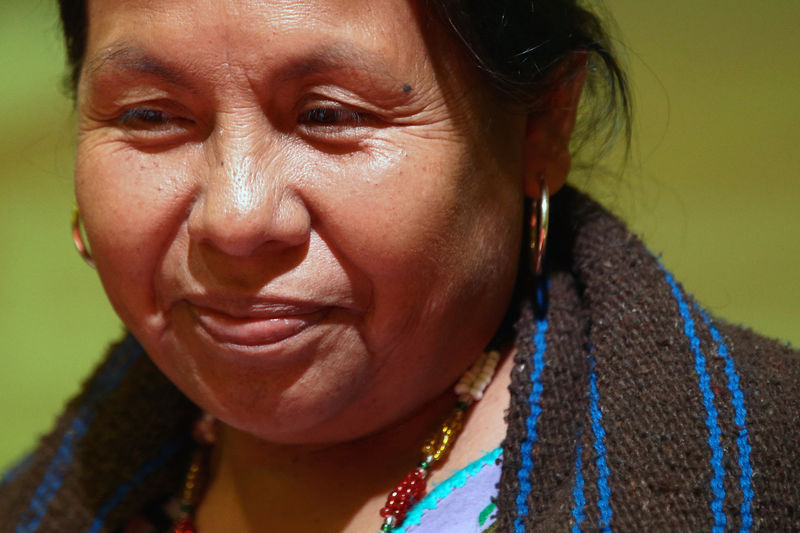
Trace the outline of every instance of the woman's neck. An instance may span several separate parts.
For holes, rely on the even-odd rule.
[[[378,512],[390,491],[419,462],[423,441],[439,426],[456,402],[455,396],[448,390],[404,421],[380,433],[349,442],[323,445],[281,445],[264,442],[248,434],[227,426],[222,427],[215,446],[210,483],[196,515],[199,533],[283,531],[359,532],[377,530],[381,520]],[[483,400],[471,408],[463,431],[449,457],[433,471],[430,480],[434,484],[496,446],[504,436],[505,426],[502,414],[508,403],[508,386],[512,358],[506,356]]]

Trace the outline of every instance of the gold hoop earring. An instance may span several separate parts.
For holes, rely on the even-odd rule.
[[[95,268],[95,263],[85,243],[82,229],[81,229],[79,208],[76,205],[73,210],[71,229],[72,227],[72,236],[75,247],[79,254],[91,267]]]
[[[535,208],[532,214],[531,219],[530,250],[530,262],[534,276],[540,276],[543,269],[543,261],[547,239],[549,223],[549,193],[544,179],[540,179],[540,197],[536,202]]]

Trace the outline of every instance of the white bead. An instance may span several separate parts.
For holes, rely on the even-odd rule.
[[[461,378],[455,386],[454,391],[458,396],[476,401],[481,399],[486,388],[491,381],[499,359],[499,353],[495,350],[482,355]]]

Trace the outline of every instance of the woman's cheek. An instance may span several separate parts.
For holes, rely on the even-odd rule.
[[[406,254],[420,252],[432,241],[441,238],[441,233],[447,233],[460,191],[459,175],[452,175],[453,151],[448,149],[448,143],[432,143],[440,149],[424,149],[399,142],[385,141],[369,147],[364,153],[349,156],[347,161],[330,160],[314,167],[317,177],[312,181],[317,184],[311,192],[311,205],[327,206],[322,211],[326,225],[338,234],[341,246],[352,246],[354,253],[372,252],[387,260],[400,259]],[[408,142],[409,136],[399,138]]]
[[[110,143],[92,144],[88,139],[79,144],[76,161],[76,195],[89,242],[102,282],[115,308],[127,323],[132,308],[153,307],[155,298],[149,291],[160,264],[160,258],[178,233],[186,207],[186,173],[185,159],[177,160],[176,154],[149,154]]]

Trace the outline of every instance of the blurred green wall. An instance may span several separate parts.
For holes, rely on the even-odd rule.
[[[800,138],[800,70],[798,66],[800,1],[741,2],[716,0],[657,2],[614,0],[606,4],[618,22],[622,55],[630,67],[636,103],[636,133],[632,161],[622,177],[595,175],[584,185],[625,217],[701,302],[719,315],[787,341],[800,342],[797,268],[800,264],[800,179],[800,150],[795,146]],[[33,444],[99,357],[104,348],[122,329],[102,294],[99,282],[73,251],[68,228],[72,202],[71,163],[73,121],[70,104],[59,91],[63,65],[55,11],[48,0],[4,0],[0,12],[0,202],[0,390],[0,470]]]

